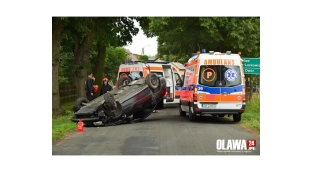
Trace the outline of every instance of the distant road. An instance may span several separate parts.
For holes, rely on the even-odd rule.
[[[260,155],[260,136],[243,129],[239,125],[232,122],[232,117],[230,120],[223,118],[216,118],[205,116],[196,122],[189,122],[188,116],[184,117],[179,116],[178,112],[178,108],[167,108],[157,113],[153,114],[144,121],[137,123],[105,127],[87,127],[83,133],[73,132],[60,141],[53,144],[52,151],[52,155]],[[235,139],[239,140],[244,139],[256,139],[256,149],[250,151],[218,152],[216,148],[216,143],[219,138],[224,140]]]

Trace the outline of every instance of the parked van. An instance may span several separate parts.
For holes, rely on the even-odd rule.
[[[174,103],[178,104],[179,102],[179,98],[177,98],[175,88],[176,90],[176,85],[177,83],[175,77],[176,77],[175,73],[172,68],[172,66],[168,63],[170,62],[160,62],[148,61],[146,62],[136,62],[124,63],[120,65],[119,70],[117,76],[117,80],[121,77],[129,77],[131,81],[132,80],[134,75],[140,75],[140,77],[145,77],[150,73],[154,73],[158,75],[160,77],[164,77],[166,81],[167,93],[163,100],[159,106],[159,108],[163,108],[165,103]],[[119,85],[117,81],[116,86]],[[180,82],[182,82],[180,76]]]
[[[185,116],[187,112],[189,115],[189,120],[193,121],[197,115],[204,115],[208,114],[215,116],[223,117],[226,115],[231,116],[232,114],[234,122],[238,122],[241,120],[241,116],[244,111],[246,103],[245,100],[245,83],[243,66],[241,57],[237,54],[233,54],[229,51],[224,53],[209,51],[209,53],[203,53],[197,52],[197,55],[191,57],[185,65],[186,70],[184,76],[179,105],[179,111],[181,116]]]

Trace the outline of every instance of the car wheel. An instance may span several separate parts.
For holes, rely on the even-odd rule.
[[[218,117],[224,117],[226,115],[224,114],[218,114]]]
[[[241,114],[233,114],[233,118],[234,122],[240,122],[241,120]]]
[[[76,112],[80,110],[80,108],[84,106],[84,103],[88,103],[89,102],[86,98],[80,97],[82,98],[79,98],[76,100],[73,108],[74,112]]]
[[[196,119],[196,115],[193,111],[192,113],[191,106],[189,106],[189,119],[190,121],[194,121]]]
[[[184,111],[182,111],[182,110],[181,106],[182,107],[180,102],[179,107],[179,112],[180,116],[186,116],[186,112]]]
[[[105,102],[104,102],[110,109],[114,109],[113,110],[117,108],[117,106],[116,102],[114,98],[114,95],[108,92],[104,94],[104,98]]]
[[[117,87],[120,87],[128,85],[131,81],[132,80],[128,77],[122,77],[118,79],[118,82]]]
[[[149,88],[153,89],[157,89],[158,88],[160,83],[158,77],[155,73],[150,73],[152,74],[148,74],[146,78],[146,83],[149,87]]]

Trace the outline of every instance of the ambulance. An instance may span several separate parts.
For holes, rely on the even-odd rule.
[[[235,123],[241,121],[241,116],[244,112],[246,103],[245,98],[245,85],[244,72],[242,62],[240,55],[231,53],[231,50],[224,53],[210,51],[206,54],[204,48],[201,54],[198,50],[196,55],[190,58],[185,65],[184,83],[181,87],[179,106],[179,110],[180,116],[186,116],[187,112],[190,121],[194,121],[197,115],[209,115],[221,117],[232,115]]]
[[[178,81],[178,86],[182,81],[180,77],[178,77],[180,80],[177,81],[175,78],[176,78],[178,73],[173,71],[173,69],[169,62],[160,62],[150,61],[144,62],[138,61],[140,62],[124,62],[124,63],[120,65],[117,76],[117,80],[121,77],[129,77],[131,81],[132,79],[133,81],[133,75],[138,75],[141,77],[145,77],[150,73],[154,73],[160,77],[164,77],[166,80],[167,91],[166,95],[163,100],[159,105],[159,108],[163,108],[165,103],[166,104],[170,103],[174,103],[178,104],[179,102],[179,98],[180,97],[176,96],[177,83]],[[116,82],[116,87],[118,84],[118,82]]]

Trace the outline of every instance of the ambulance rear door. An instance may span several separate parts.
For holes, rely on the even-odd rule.
[[[174,81],[175,94],[175,98],[180,98],[181,89],[182,89],[181,85],[183,84],[182,81],[181,77],[177,70],[174,68],[173,67],[174,78],[173,82]]]
[[[175,97],[175,85],[174,80],[175,82],[174,75],[172,70],[172,66],[169,64],[164,64],[162,65],[164,73],[164,78],[166,79],[167,95],[166,102],[173,102]]]
[[[242,108],[244,98],[244,86],[243,77],[241,71],[241,63],[240,59],[234,56],[229,55],[225,55],[221,57],[220,73],[221,77],[220,80],[222,81],[220,103],[220,108],[225,109],[236,109],[238,110]]]
[[[209,55],[208,58],[205,58],[200,61],[198,87],[198,101],[200,102],[201,108],[206,109],[217,109],[221,107],[219,104],[221,101],[221,96],[222,78],[220,67],[220,55]]]

